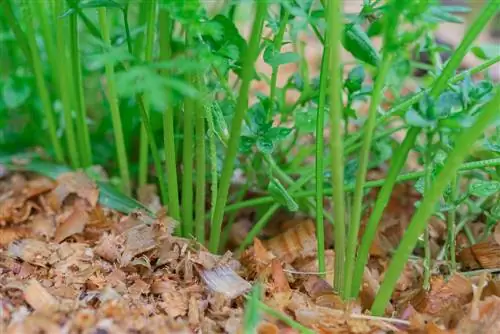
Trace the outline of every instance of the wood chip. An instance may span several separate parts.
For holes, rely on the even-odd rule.
[[[231,299],[235,298],[245,293],[251,289],[251,284],[249,283],[238,275],[231,269],[225,266],[223,267],[219,267],[212,270],[202,270],[201,275],[205,283],[210,290],[220,293]]]
[[[57,311],[59,307],[59,303],[56,298],[49,293],[38,281],[34,280],[30,280],[27,286],[24,290],[24,297],[27,303],[36,311],[47,314]]]

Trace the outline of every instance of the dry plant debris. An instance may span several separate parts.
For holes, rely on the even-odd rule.
[[[142,212],[125,215],[102,207],[97,203],[98,189],[83,173],[71,173],[61,176],[56,182],[31,174],[15,173],[5,175],[0,181],[0,333],[243,333],[242,322],[246,294],[257,279],[265,288],[263,303],[319,333],[494,333],[500,322],[500,282],[489,276],[479,281],[457,274],[450,277],[434,276],[430,291],[419,290],[421,274],[418,264],[409,264],[398,285],[393,305],[387,307],[389,318],[371,317],[367,312],[377,291],[387,263],[387,253],[395,246],[390,238],[391,234],[399,235],[406,225],[401,211],[394,209],[392,218],[387,215],[379,231],[379,243],[365,271],[363,289],[359,300],[345,303],[332,289],[334,251],[326,251],[327,272],[321,277],[318,273],[314,222],[307,218],[295,218],[281,225],[288,228],[267,240],[254,239],[254,244],[237,259],[229,251],[222,255],[214,255],[193,241],[171,235],[176,223],[160,210],[155,219]],[[277,319],[265,314],[257,333],[298,333]],[[476,267],[489,268],[488,262],[483,261],[477,246],[468,250],[474,257]],[[484,243],[498,245],[494,236]],[[394,198],[390,205],[397,207]],[[401,189],[395,194],[401,198]]]

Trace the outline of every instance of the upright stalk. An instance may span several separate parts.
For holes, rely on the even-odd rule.
[[[138,181],[140,187],[147,183],[148,169],[148,135],[144,124],[142,124],[140,132],[139,162]],[[156,0],[151,0],[148,5],[149,12],[147,14],[146,35],[145,58],[145,62],[150,62],[152,59],[154,35],[156,24],[155,20],[156,8]],[[150,110],[149,102],[143,95],[143,103],[148,119]],[[161,173],[162,171],[158,169],[157,173]]]
[[[214,117],[211,105],[210,107],[205,107],[205,114],[207,121],[208,129],[209,151],[209,155],[211,170],[211,212],[210,216],[211,226],[213,223],[213,217],[215,204],[217,200],[218,184],[217,158],[216,137],[215,130]],[[221,241],[224,243],[224,240]]]
[[[33,24],[33,17],[30,3],[25,0],[22,3],[22,10],[27,32],[28,47],[31,53],[31,58],[38,91],[42,104],[42,107],[48,127],[51,144],[55,154],[56,159],[59,163],[64,161],[64,156],[61,143],[57,135],[57,125],[48,90],[44,76],[42,62],[40,58],[40,50],[38,50],[36,42],[36,33]]]
[[[226,205],[229,188],[239,144],[242,124],[248,105],[248,94],[250,83],[253,77],[253,66],[259,51],[259,45],[263,24],[267,11],[267,1],[264,0],[256,2],[256,12],[253,24],[250,41],[247,53],[244,58],[241,84],[230,131],[230,135],[219,186],[218,196],[214,212],[214,217],[210,237],[209,249],[213,252],[217,252],[219,244],[224,213],[224,209]]]
[[[59,52],[58,56],[59,60],[53,65],[57,67],[59,90],[59,95],[61,99],[65,124],[64,128],[66,139],[68,153],[71,166],[74,168],[80,167],[80,157],[79,157],[72,113],[73,109],[71,90],[67,88],[71,86],[70,78],[68,76],[70,69],[68,55],[67,43],[65,43],[65,35],[67,30],[67,26],[64,19],[59,17],[63,13],[64,7],[64,0],[55,0],[53,11],[53,17],[55,21],[56,33],[56,48]]]
[[[146,0],[142,0],[139,4],[139,9],[138,20],[137,25],[142,28],[146,23],[148,15],[150,8],[151,2]],[[133,48],[133,52],[134,56],[138,59],[142,59],[144,43],[145,36],[145,32],[142,31],[138,34],[137,34],[133,42],[134,43]],[[160,34],[162,37],[162,26],[171,21],[168,15],[163,14],[168,21],[164,23],[161,19],[159,23],[160,27]],[[160,13],[160,18],[165,11],[165,10],[161,10]],[[160,37],[160,50],[163,41]],[[170,33],[170,30],[166,31]],[[170,35],[167,37],[170,38]]]
[[[345,254],[345,208],[344,185],[344,160],[342,130],[341,124],[343,111],[342,98],[342,93],[341,48],[340,44],[343,26],[342,20],[343,0],[332,0],[327,3],[326,9],[327,13],[327,27],[328,31],[327,36],[330,44],[329,55],[331,79],[329,88],[331,129],[330,136],[332,179],[334,215],[335,266],[334,289],[342,295],[344,295],[343,280],[344,276]]]
[[[79,45],[78,18],[77,13],[72,13],[69,17],[69,27],[70,39],[69,43],[70,47],[71,71],[71,75],[73,79],[74,99],[76,114],[76,125],[81,163],[83,167],[89,167],[92,163],[92,156],[89,131],[86,119],[86,108],[84,94],[82,75],[80,54]],[[73,7],[77,7],[78,5],[76,1],[72,0],[71,2]]]
[[[182,232],[185,237],[190,237],[193,232],[193,169],[194,147],[193,137],[194,135],[194,100],[190,97],[185,97],[184,103],[183,124],[183,136],[182,165]],[[188,82],[193,83],[192,74],[187,74],[186,78]]]
[[[131,192],[130,177],[129,173],[127,156],[125,144],[125,139],[123,133],[119,107],[114,68],[112,63],[106,63],[105,66],[107,88],[113,127],[113,132],[114,134],[117,153],[118,164],[120,172],[122,189],[124,193],[130,196]],[[109,26],[107,21],[106,8],[101,6],[98,10],[99,19],[102,37],[106,47],[111,48]]]
[[[452,206],[447,215],[447,246],[449,253],[450,268],[452,273],[456,272],[457,267],[456,260],[455,240],[456,240],[455,234],[456,226],[456,204],[458,193],[458,189],[459,177],[458,175],[452,179],[450,185],[450,194],[448,200],[448,204]]]
[[[425,290],[430,290],[431,266],[431,258],[430,241],[429,228],[428,223],[425,227],[423,239],[424,245],[424,256],[423,267],[424,271],[423,288]],[[423,197],[425,198],[430,189],[432,182],[432,153],[431,149],[432,145],[432,141],[433,135],[429,132],[432,130],[428,130],[426,137],[425,160],[424,190],[424,194]]]
[[[171,104],[172,98],[170,90],[165,91],[168,101],[166,109],[164,110],[163,117],[164,144],[166,155],[166,164],[168,195],[168,203],[169,213],[174,219],[179,220],[180,218],[180,210],[176,159],[174,121],[174,110]],[[160,59],[163,61],[168,61],[171,57],[171,50],[172,20],[169,14],[165,9],[161,8],[159,15],[160,43]],[[165,70],[164,75],[168,76],[169,72]]]
[[[383,314],[386,306],[391,296],[396,283],[402,272],[409,256],[413,250],[419,236],[424,230],[428,220],[433,213],[437,202],[448,184],[455,176],[458,169],[465,158],[474,142],[481,136],[484,131],[498,115],[498,107],[500,104],[500,88],[497,87],[494,95],[492,99],[481,111],[474,124],[463,132],[458,138],[454,149],[448,156],[444,165],[441,171],[437,176],[426,196],[422,201],[403,237],[384,276],[384,280],[375,299],[371,310],[373,315],[377,316]]]
[[[279,53],[283,42],[283,39],[287,24],[288,23],[289,13],[284,6],[281,6],[280,20],[280,24],[279,29],[275,37],[273,44],[274,50],[272,51]],[[278,72],[279,66],[273,66],[272,70],[270,86],[270,90],[269,103],[267,117],[268,121],[272,121],[274,101],[276,93]]]
[[[324,196],[324,119],[327,87],[329,68],[329,61],[330,47],[329,40],[326,38],[322,59],[319,91],[320,91],[318,106],[316,128],[316,143],[315,162],[316,168],[315,172],[316,186],[316,231],[318,255],[318,271],[322,273],[325,272],[325,250],[324,227],[324,216],[323,214],[324,208],[323,204]]]
[[[368,261],[370,245],[375,237],[377,227],[383,212],[388,202],[398,175],[402,168],[410,150],[414,145],[416,139],[421,129],[412,127],[408,131],[402,145],[396,151],[388,173],[388,177],[376,201],[375,206],[363,235],[361,247],[358,253],[358,259],[353,277],[354,281],[351,293],[352,296],[357,296],[360,290],[364,267]],[[450,80],[455,70],[457,69],[468,50],[488,21],[496,12],[500,3],[491,0],[484,8],[483,11],[474,24],[470,27],[460,45],[447,63],[445,67],[430,89],[430,97],[436,99],[446,88],[449,82],[454,79],[461,80],[459,75]],[[402,104],[408,107],[420,99],[424,95],[422,92],[422,96],[415,98],[415,101],[409,100]]]
[[[16,20],[14,12],[11,5],[10,0],[4,0],[0,1],[0,5],[3,11],[3,17],[7,22],[7,23],[11,29],[20,48],[27,61],[31,64],[32,63],[31,58],[31,51],[29,45],[28,40],[26,36],[22,30],[20,25],[18,21]]]

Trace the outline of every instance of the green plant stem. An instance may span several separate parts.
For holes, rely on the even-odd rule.
[[[167,183],[168,189],[168,203],[169,213],[174,219],[179,220],[180,218],[180,208],[179,199],[178,180],[176,162],[175,137],[174,124],[174,110],[170,103],[168,103],[167,107],[164,111],[163,116],[164,145],[167,158],[166,161]],[[159,15],[160,45],[160,59],[163,61],[168,61],[171,57],[171,53],[172,20],[167,10],[161,8]],[[172,95],[169,89],[165,92],[170,102],[172,99]],[[164,75],[169,76],[169,72],[165,70]]]
[[[223,229],[220,244],[219,251],[222,252],[226,246],[231,232],[231,229],[234,223],[237,216],[237,211],[232,211],[227,220],[227,222]],[[246,184],[242,185],[241,189],[238,191],[236,196],[235,197],[234,202],[237,203],[241,201],[245,196],[245,195],[248,191],[249,187],[247,182]]]
[[[450,185],[450,195],[448,200],[448,204],[452,206],[447,215],[447,246],[449,253],[450,268],[452,273],[456,272],[457,267],[456,260],[456,252],[455,245],[456,239],[455,235],[456,225],[456,212],[457,210],[455,201],[456,202],[458,195],[458,189],[459,179],[458,175],[454,178],[452,178]]]
[[[460,64],[470,46],[486,24],[496,11],[498,4],[493,5],[494,2],[490,2],[476,21],[468,30],[462,42],[430,89],[430,97],[436,99],[446,88],[448,84],[453,73]],[[364,234],[362,243],[369,243],[364,246],[365,253],[359,252],[357,274],[363,275],[364,265],[368,259],[368,250],[375,236],[376,228],[389,199],[390,194],[397,178],[393,176],[393,180],[389,180],[384,186],[386,191],[382,192],[377,199],[375,206]],[[391,164],[389,175],[398,175],[403,166],[410,149],[412,148],[420,130],[421,129],[412,127],[408,131],[404,141],[405,145],[400,146],[394,155],[395,163]],[[421,98],[421,96],[410,104],[407,102],[414,98],[411,98],[398,106],[404,111]],[[361,282],[359,285],[353,285],[351,295],[358,295]],[[406,104],[404,108],[400,107]],[[370,223],[374,225],[370,227]],[[370,230],[370,234],[366,233]]]
[[[196,118],[195,123],[196,147],[196,187],[195,220],[195,232],[197,240],[204,245],[205,243],[205,219],[206,173],[205,133],[205,111],[201,105],[201,101],[197,100],[195,103]],[[202,83],[200,82],[201,78],[198,75],[195,79],[195,86],[200,87]]]
[[[253,65],[258,55],[260,38],[264,19],[267,11],[267,0],[256,2],[256,12],[249,45],[247,53],[243,63],[242,76],[242,80],[230,131],[230,135],[219,186],[218,196],[214,212],[214,219],[210,235],[209,250],[215,253],[218,250],[224,211],[226,205],[230,182],[238,149],[240,138],[242,123],[248,106],[248,94],[249,88],[253,75]]]
[[[213,221],[213,209],[215,205],[217,198],[218,179],[217,164],[217,157],[216,138],[214,121],[211,107],[205,107],[206,116],[208,128],[209,152],[210,163],[211,169],[211,213],[210,218],[212,224]]]
[[[16,41],[20,48],[23,54],[26,59],[30,64],[32,66],[31,52],[28,40],[15,16],[10,0],[0,0],[0,5],[3,11],[3,15],[2,19],[6,20],[15,37]]]
[[[184,237],[191,237],[193,234],[193,172],[194,144],[193,139],[194,135],[195,103],[194,98],[186,96],[184,100],[183,127],[183,131],[182,170],[182,216],[182,232]],[[186,74],[186,82],[193,84],[194,82],[194,74]],[[185,27],[186,31],[186,45],[190,45],[190,38],[189,27]]]
[[[72,86],[67,74],[70,72],[67,45],[65,41],[65,34],[67,27],[64,20],[58,17],[62,14],[64,7],[63,0],[55,0],[53,11],[53,16],[55,21],[56,33],[56,48],[59,52],[59,60],[53,65],[57,67],[59,89],[59,93],[61,100],[64,118],[65,127],[64,127],[69,158],[70,163],[73,168],[76,168],[80,166],[80,156],[79,158],[72,112],[73,109],[72,104],[71,89],[67,88]]]
[[[55,65],[58,60],[55,55],[56,55],[56,47],[54,39],[53,32],[51,26],[51,22],[49,22],[49,17],[45,3],[41,1],[30,1],[31,9],[34,14],[38,16],[39,20],[40,27],[42,31],[43,38],[48,60],[51,65],[51,71],[53,79],[57,84],[58,77],[57,72],[57,68]]]
[[[431,254],[430,243],[429,226],[426,224],[424,232],[423,240],[424,244],[424,256],[423,267],[424,271],[423,278],[423,289],[427,291],[430,289],[431,269]],[[432,150],[431,152],[432,144],[432,140],[433,136],[431,132],[427,132],[426,137],[427,138],[425,152],[424,156],[425,162],[424,189],[424,193],[423,197],[425,198],[431,187],[432,181]]]
[[[125,3],[123,9],[122,8],[122,13],[124,25],[126,36],[127,47],[130,54],[133,54],[132,44],[132,40],[129,26],[128,17],[129,3]]]
[[[106,62],[105,67],[107,88],[113,127],[113,133],[114,133],[118,164],[121,178],[122,191],[129,196],[131,195],[131,190],[130,177],[128,165],[127,155],[120,114],[115,74],[113,64]],[[111,48],[109,26],[107,21],[106,8],[101,6],[98,11],[102,37],[105,43],[106,47]]]
[[[148,135],[146,132],[145,125],[143,124],[140,131],[139,163],[138,178],[138,183],[140,187],[147,183],[148,171]],[[156,25],[155,19],[156,11],[156,0],[151,0],[148,7],[149,11],[147,14],[146,27],[145,59],[146,62],[152,62],[153,48],[154,36]],[[143,97],[143,103],[148,119],[150,110],[149,101]],[[157,173],[162,173],[162,171],[158,169]]]
[[[52,107],[48,90],[45,80],[43,72],[42,62],[40,58],[40,52],[37,47],[36,40],[36,33],[33,24],[33,19],[32,10],[29,2],[23,1],[22,6],[23,15],[27,31],[28,46],[31,53],[31,58],[38,91],[42,104],[42,107],[48,127],[51,144],[55,154],[56,159],[59,163],[64,161],[64,156],[62,146],[60,140],[57,135],[57,126],[54,113]]]
[[[382,315],[391,296],[396,283],[404,267],[409,256],[413,250],[419,236],[425,228],[427,221],[434,211],[435,205],[448,184],[455,175],[460,165],[465,158],[474,142],[479,138],[484,131],[498,115],[498,107],[500,104],[500,88],[497,87],[493,98],[482,110],[475,122],[471,127],[463,131],[456,141],[455,148],[448,156],[441,171],[437,176],[426,196],[422,201],[417,211],[413,217],[408,227],[386,272],[378,293],[371,309],[373,315]]]
[[[258,301],[259,306],[264,312],[281,321],[289,326],[294,329],[298,330],[300,333],[305,334],[312,334],[316,333],[315,331],[310,329],[295,321],[291,318],[287,316],[287,315],[272,308],[261,301]]]
[[[343,280],[344,276],[345,256],[345,209],[344,186],[344,163],[343,140],[341,131],[342,113],[342,95],[341,48],[340,43],[343,29],[342,18],[343,0],[333,0],[328,2],[326,7],[328,32],[327,36],[330,44],[329,61],[331,65],[330,71],[331,75],[329,91],[330,103],[330,114],[331,130],[330,135],[332,182],[334,187],[333,196],[334,215],[335,225],[334,233],[335,247],[335,270],[334,289],[342,295],[344,295]]]
[[[288,23],[289,13],[284,6],[281,6],[280,23],[279,29],[275,37],[273,42],[274,52],[278,53],[280,52],[283,41],[284,34]],[[269,104],[267,112],[267,120],[272,121],[274,105],[274,100],[276,95],[277,83],[278,72],[279,66],[273,66],[272,70],[270,86]]]
[[[240,254],[247,246],[251,244],[253,240],[260,232],[266,225],[269,220],[273,215],[280,207],[282,205],[275,203],[266,211],[258,221],[252,228],[248,233],[243,241],[240,245],[239,250]],[[306,178],[298,181],[291,186],[289,190],[294,191],[301,188],[307,181]]]
[[[397,168],[393,168],[389,170],[387,178],[365,182],[365,187],[366,189],[384,186],[379,194],[384,193],[384,187],[391,182],[391,174],[396,180],[392,182],[398,183],[417,179],[425,175],[424,171],[413,172],[399,175],[393,171]],[[275,200],[270,196],[264,196],[259,198],[239,202],[235,204],[227,206],[225,212],[229,212],[260,205],[264,205],[272,203]],[[500,166],[500,158],[477,161],[477,162],[466,163],[459,167],[459,172],[464,172],[475,169]],[[313,196],[316,194],[316,190],[295,191],[289,190],[290,194],[295,198],[300,198]],[[411,136],[407,136],[402,144],[404,146],[412,144],[410,148],[413,147]],[[347,192],[352,192],[354,189],[354,183],[346,185],[345,190]],[[325,195],[330,195],[334,192],[332,188],[327,188],[323,190]],[[399,163],[395,162],[396,155],[393,160],[393,165],[398,165]],[[404,164],[406,157],[399,157],[398,159],[404,158],[401,164]],[[418,135],[418,131],[414,131],[412,135],[416,136]],[[305,179],[300,179],[295,183],[303,182]],[[368,223],[364,234],[365,236],[369,226]],[[381,195],[380,194],[375,206],[377,208],[377,203]],[[309,177],[314,177],[314,174],[310,174]],[[374,215],[375,209],[369,219]],[[392,190],[393,185],[391,185],[389,190]],[[363,247],[364,242],[363,241],[360,247]],[[387,192],[390,196],[391,191]],[[310,179],[303,177],[308,181]],[[385,205],[382,208],[382,213]]]
[[[84,97],[84,93],[82,77],[81,63],[79,45],[78,18],[76,13],[72,13],[69,17],[70,48],[71,70],[71,75],[73,79],[73,85],[74,107],[76,111],[76,127],[78,139],[81,167],[88,167],[92,165],[92,155],[89,131],[86,119],[86,106]],[[77,3],[72,0],[72,6],[77,8]]]
[[[324,46],[324,51],[322,57],[320,81],[319,91],[320,90],[318,105],[316,128],[316,140],[315,163],[316,167],[315,171],[316,189],[316,233],[317,241],[318,263],[318,270],[322,273],[326,271],[325,258],[324,218],[323,214],[324,208],[323,202],[324,198],[324,120],[327,84],[327,78],[329,71],[329,57],[327,56],[330,52],[330,46],[328,38]]]
[[[160,40],[160,57],[163,61],[164,58],[161,55],[162,44],[167,42],[162,38],[166,38],[169,44],[162,47],[168,46],[168,50],[170,50],[170,31],[171,19],[165,9],[161,9],[159,14],[160,18],[159,20]],[[150,2],[146,0],[141,0],[139,7],[139,12],[137,18],[137,26],[142,27],[146,24],[147,19],[149,11]],[[139,32],[135,37],[134,41],[133,52],[134,56],[138,59],[142,58],[144,44],[145,34],[144,32]],[[163,23],[162,19],[167,21],[164,22]],[[168,32],[168,36],[164,34]]]
[[[359,158],[359,163],[352,203],[352,207],[350,213],[351,218],[349,228],[347,244],[344,283],[346,298],[350,295],[356,257],[356,252],[358,245],[358,236],[361,223],[362,207],[364,195],[364,185],[366,181],[366,177],[370,155],[370,150],[372,146],[373,133],[375,126],[377,111],[383,96],[383,92],[385,84],[385,80],[392,63],[392,55],[386,52],[384,55],[382,63],[376,79],[372,95],[368,113],[368,117],[365,124],[363,142]]]

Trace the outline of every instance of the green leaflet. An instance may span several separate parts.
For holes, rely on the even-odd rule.
[[[378,53],[367,34],[364,31],[358,24],[349,23],[344,26],[344,32],[342,40],[342,44],[346,50],[350,53],[357,59],[367,63],[374,66],[377,66],[380,60],[380,57]]]
[[[268,186],[268,190],[271,196],[279,203],[287,207],[288,211],[294,212],[298,210],[299,208],[298,204],[295,201],[280,182],[276,178],[272,178]]]

